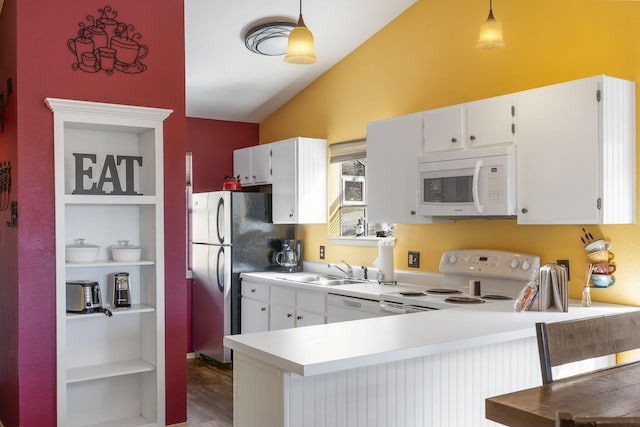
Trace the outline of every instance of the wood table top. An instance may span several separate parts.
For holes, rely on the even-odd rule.
[[[509,426],[530,427],[555,426],[556,412],[568,412],[577,417],[609,416],[607,417],[640,416],[640,361],[629,364],[558,380],[552,383],[529,389],[489,398],[485,402],[485,411],[487,419]]]

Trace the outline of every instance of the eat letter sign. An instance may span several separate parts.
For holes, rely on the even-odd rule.
[[[135,191],[134,178],[134,169],[136,166],[141,167],[143,163],[141,156],[113,155],[107,155],[101,169],[100,177],[97,182],[92,182],[90,188],[84,188],[84,176],[93,181],[94,166],[97,162],[97,158],[96,154],[79,153],[73,153],[75,160],[75,187],[74,194],[89,194],[93,195],[100,194],[123,195],[140,195]],[[122,188],[121,181],[118,173],[117,166],[124,163],[125,175],[125,189]],[[104,185],[107,183],[112,184],[113,190],[108,194],[104,189]],[[85,160],[87,160],[91,163],[85,168]]]

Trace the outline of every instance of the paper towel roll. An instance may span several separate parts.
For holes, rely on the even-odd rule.
[[[374,262],[374,266],[379,269],[382,273],[384,282],[390,282],[394,281],[394,271],[393,248],[393,242],[389,242],[384,240],[378,241],[378,256]]]

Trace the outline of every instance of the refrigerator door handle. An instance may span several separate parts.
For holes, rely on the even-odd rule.
[[[225,220],[224,215],[224,198],[220,197],[218,201],[216,212],[216,229],[218,240],[220,244],[224,244],[224,230],[221,230],[221,228],[224,228],[224,224]]]
[[[216,280],[218,288],[220,292],[224,293],[224,266],[225,258],[224,260],[225,255],[223,246],[221,246],[218,251],[217,258],[216,276]],[[222,259],[222,266],[221,263],[221,257]]]

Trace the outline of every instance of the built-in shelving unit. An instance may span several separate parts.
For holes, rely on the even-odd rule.
[[[64,427],[89,426],[148,427],[165,425],[164,308],[163,131],[163,123],[172,110],[48,98],[44,100],[54,114],[55,201],[56,231],[57,424]],[[101,288],[103,308],[109,308],[112,316],[99,312],[80,314],[66,312],[66,282],[72,280],[89,280],[98,282]],[[131,307],[117,308],[109,307],[108,292],[110,273],[129,272]],[[100,246],[98,260],[90,263],[66,263],[65,247],[79,238]],[[117,262],[110,260],[110,247],[121,240],[128,240],[142,248],[142,259],[134,262]]]

